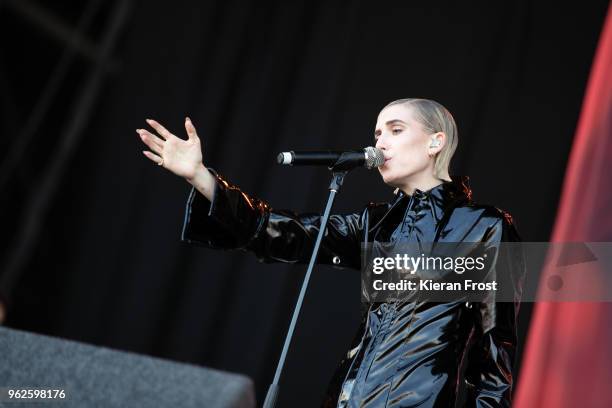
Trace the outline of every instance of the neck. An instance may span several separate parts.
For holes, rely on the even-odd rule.
[[[419,175],[415,175],[411,177],[407,180],[399,187],[402,191],[408,195],[413,194],[416,189],[423,191],[427,191],[441,184],[447,180],[440,179],[436,177],[431,174],[423,174]],[[450,177],[445,177],[449,180],[450,180]]]

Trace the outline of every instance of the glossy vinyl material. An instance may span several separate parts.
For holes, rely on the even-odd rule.
[[[365,305],[361,324],[350,348],[339,365],[323,402],[324,407],[510,407],[517,339],[516,323],[525,269],[521,254],[503,254],[502,248],[493,269],[496,277],[515,290],[515,302],[496,302],[493,295],[478,303],[459,301],[443,303],[418,300],[401,303],[373,303]],[[390,203],[368,205],[358,213],[331,216],[317,262],[360,270],[361,242],[482,242],[491,247],[499,247],[499,242],[520,240],[508,214],[491,206],[479,205],[473,202],[466,178],[453,178],[453,182],[445,182],[425,192],[417,190],[411,196],[399,191]],[[249,196],[211,170],[217,181],[212,203],[193,188],[188,199],[182,235],[183,241],[221,249],[239,249],[252,252],[263,262],[307,263],[320,225],[320,216],[273,209],[263,201]],[[458,398],[462,390],[465,402]]]

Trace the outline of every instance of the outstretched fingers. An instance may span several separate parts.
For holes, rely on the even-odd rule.
[[[170,132],[166,129],[166,128],[156,121],[152,119],[146,119],[146,122],[153,128],[154,128],[163,139],[167,140],[175,136]]]
[[[163,151],[163,145],[164,141],[153,134],[149,132],[144,129],[137,129],[136,131],[140,136],[141,139],[151,150],[159,155],[161,155]]]
[[[195,138],[197,138],[197,133],[195,128],[189,117],[185,117],[185,127],[188,137],[189,141]]]
[[[149,151],[143,151],[143,154],[152,161],[159,165],[163,162],[163,159],[159,156]]]

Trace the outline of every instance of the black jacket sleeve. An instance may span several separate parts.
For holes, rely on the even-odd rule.
[[[183,242],[193,243],[216,249],[238,249],[253,252],[261,262],[308,263],[320,226],[321,216],[317,214],[297,214],[291,211],[272,209],[266,202],[248,195],[235,186],[227,182],[213,170],[208,169],[215,176],[216,183],[212,202],[192,187],[187,202],[184,222],[181,238]],[[344,215],[331,215],[321,246],[317,262],[331,264],[343,267],[360,268],[360,243],[364,223],[362,214],[357,213]]]
[[[514,382],[513,370],[516,356],[517,340],[517,321],[525,269],[524,259],[522,250],[518,244],[500,244],[521,241],[507,213],[492,227],[487,244],[497,248],[497,258],[491,272],[491,277],[495,279],[504,292],[504,298],[513,293],[514,301],[497,301],[495,292],[488,294],[484,301],[477,304],[477,327],[475,333],[475,342],[470,349],[465,377],[468,387],[466,407],[490,408],[495,407],[510,407]]]

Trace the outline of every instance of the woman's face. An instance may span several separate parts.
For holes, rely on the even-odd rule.
[[[376,146],[384,152],[385,164],[378,169],[385,183],[391,186],[403,188],[412,180],[418,177],[427,171],[432,172],[433,162],[428,154],[430,150],[431,136],[424,131],[421,125],[412,118],[412,109],[398,103],[382,110],[378,117],[375,130]]]

